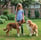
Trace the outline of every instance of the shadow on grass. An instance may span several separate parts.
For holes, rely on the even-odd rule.
[[[32,38],[28,35],[21,35],[20,37],[16,37],[18,36],[16,34],[10,35],[8,36],[4,34],[5,35],[0,35],[0,37],[8,38]]]

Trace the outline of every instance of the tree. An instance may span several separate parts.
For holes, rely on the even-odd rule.
[[[26,7],[24,6],[29,7],[29,5],[35,0],[26,0],[22,2],[23,6]]]
[[[28,7],[34,0],[9,0],[10,1],[11,1],[11,4],[16,6],[18,2],[19,3],[22,3],[24,7],[27,6]],[[7,3],[8,0],[7,0],[5,0],[4,5],[2,6],[7,5],[8,1]]]
[[[11,4],[16,5],[18,3],[22,3],[24,7],[27,6],[28,6],[35,0],[11,0]]]
[[[11,0],[11,4],[16,6],[18,3],[21,3],[25,0]]]
[[[2,0],[1,4],[2,3],[4,3],[2,7],[2,8],[6,5],[7,8],[8,4],[11,0]]]

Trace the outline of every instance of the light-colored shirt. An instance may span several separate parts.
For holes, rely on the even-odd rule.
[[[18,11],[17,14],[16,20],[22,20],[23,18],[24,9],[23,11],[22,9]]]

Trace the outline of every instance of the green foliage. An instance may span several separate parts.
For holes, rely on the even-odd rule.
[[[10,20],[14,20],[15,19],[15,15],[13,14],[9,14],[7,16],[9,21]]]
[[[18,4],[16,3],[21,3],[25,0],[11,0],[11,4],[14,5]]]
[[[3,15],[7,15],[8,13],[8,11],[6,9],[4,12],[3,10]]]
[[[27,6],[33,2],[31,1],[35,1],[33,0],[10,0],[12,5],[16,5],[18,3],[22,3],[24,5],[22,6]],[[5,1],[6,0],[2,0],[0,3],[3,3],[4,5]],[[8,2],[8,1],[7,0],[7,2]]]
[[[13,5],[17,5],[18,3],[22,3],[23,7],[27,6],[27,7],[34,1],[32,0],[11,0],[11,4]]]
[[[39,18],[39,11],[35,10],[35,18]]]
[[[22,2],[24,8],[25,7],[29,7],[29,5],[34,1],[32,0],[26,0]]]
[[[0,18],[0,24],[1,24],[5,23],[5,19]]]
[[[7,16],[3,15],[1,15],[0,18],[7,20],[8,20]]]
[[[25,21],[28,19],[25,15],[24,17]]]

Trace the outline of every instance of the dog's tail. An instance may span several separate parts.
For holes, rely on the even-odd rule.
[[[4,30],[3,28],[3,31],[7,31],[8,29],[8,24]]]

